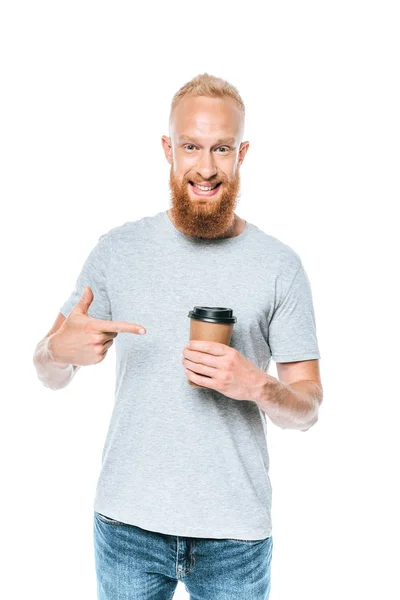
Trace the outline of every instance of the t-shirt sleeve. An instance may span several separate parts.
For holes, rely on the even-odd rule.
[[[320,355],[317,338],[315,316],[310,282],[301,261],[298,269],[289,287],[282,300],[278,301],[269,325],[268,342],[273,360],[277,362],[290,362],[314,359],[319,359]]]
[[[60,308],[60,312],[67,318],[71,310],[77,303],[83,294],[84,286],[89,286],[93,293],[93,300],[88,309],[88,316],[105,320],[112,320],[112,316],[109,293],[109,279],[108,275],[109,269],[110,252],[109,243],[109,233],[101,235],[96,245],[92,250],[86,260],[76,281],[74,289],[69,297]]]

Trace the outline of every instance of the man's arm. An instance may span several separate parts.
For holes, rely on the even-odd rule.
[[[60,363],[55,360],[51,350],[51,340],[53,336],[59,329],[66,319],[60,312],[53,326],[46,336],[38,343],[35,349],[33,360],[39,380],[47,387],[53,390],[57,390],[66,387],[73,378],[80,366],[66,363]]]
[[[260,409],[268,415],[272,422],[282,428],[295,429],[305,431],[315,424],[318,419],[319,407],[323,398],[323,391],[319,373],[319,361],[315,359],[288,363],[276,363],[279,381],[267,375],[259,397],[256,402]]]

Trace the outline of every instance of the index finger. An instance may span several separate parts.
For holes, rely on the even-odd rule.
[[[196,350],[215,355],[225,355],[227,352],[227,345],[222,343],[213,341],[205,340],[190,340],[186,347],[191,350]]]
[[[94,324],[98,331],[104,333],[110,333],[114,332],[116,333],[120,333],[124,332],[138,334],[140,329],[145,329],[141,325],[135,324],[129,322],[117,321],[111,321],[98,319],[94,319],[95,323]]]

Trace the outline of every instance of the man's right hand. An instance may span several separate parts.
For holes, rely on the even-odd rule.
[[[109,348],[113,343],[113,338],[123,332],[137,334],[143,326],[126,322],[101,320],[89,317],[87,311],[94,298],[91,288],[87,285],[80,300],[73,308],[61,327],[49,337],[49,343],[48,347],[56,362],[85,366],[98,363],[104,360]]]

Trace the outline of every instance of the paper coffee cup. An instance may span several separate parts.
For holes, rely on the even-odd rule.
[[[196,306],[187,315],[190,319],[190,340],[198,340],[213,341],[225,344],[230,345],[231,338],[234,324],[238,319],[233,316],[233,312],[232,308]],[[201,386],[188,379],[188,383],[193,386],[205,389],[205,386]]]

